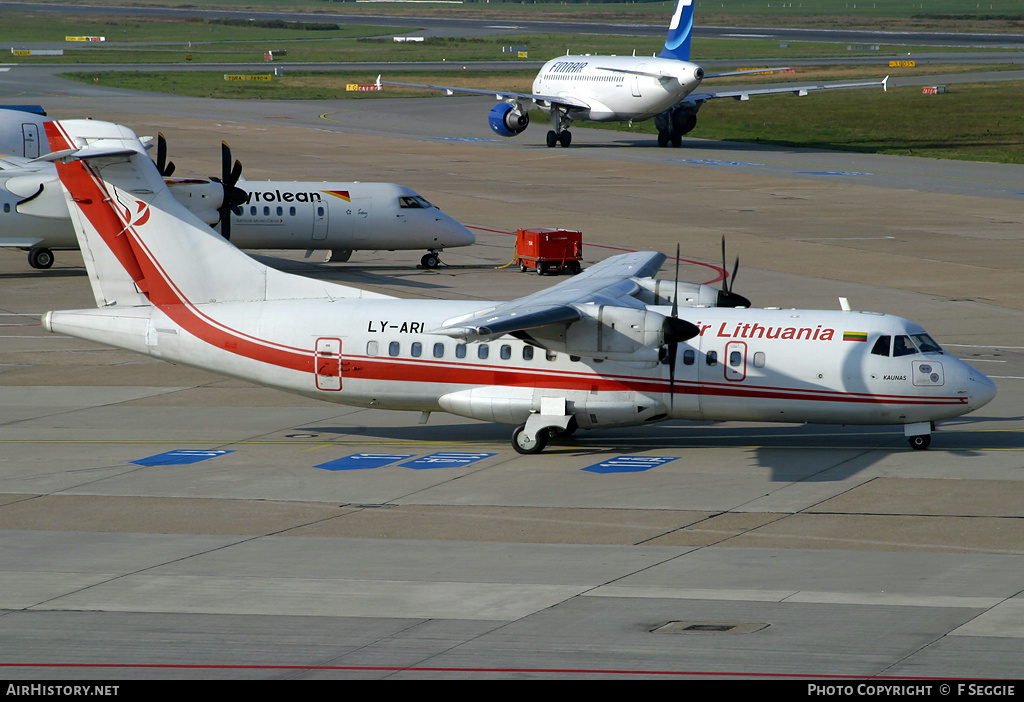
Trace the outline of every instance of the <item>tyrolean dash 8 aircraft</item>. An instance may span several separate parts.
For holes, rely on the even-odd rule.
[[[586,429],[647,425],[666,420],[729,420],[798,423],[902,425],[913,448],[928,447],[933,422],[966,414],[990,402],[997,390],[985,375],[942,350],[920,326],[900,317],[857,311],[752,309],[742,296],[705,285],[653,278],[667,257],[652,251],[611,257],[548,289],[507,302],[406,300],[281,272],[254,261],[210,229],[174,198],[134,132],[116,125],[91,121],[51,122],[45,130],[55,150],[65,153],[55,165],[80,242],[97,308],[45,313],[42,322],[49,330],[325,400],[362,407],[452,414],[513,425],[512,446],[521,453],[539,453],[551,437]]]
[[[488,118],[491,130],[502,137],[512,137],[524,131],[530,123],[528,111],[532,106],[549,111],[552,125],[546,136],[547,147],[569,146],[571,142],[570,126],[573,121],[632,122],[655,118],[660,146],[681,146],[681,137],[695,128],[700,107],[709,100],[727,97],[745,101],[754,95],[789,93],[805,96],[809,91],[844,88],[885,87],[888,80],[695,92],[705,79],[766,72],[766,68],[713,73],[708,73],[699,65],[690,61],[690,44],[694,13],[693,0],[677,0],[663,50],[654,57],[631,56],[567,55],[547,61],[537,74],[530,93],[403,83],[379,80],[378,84],[436,89],[450,95],[456,93],[491,95],[500,102],[491,109]]]
[[[174,176],[174,164],[166,159],[166,144],[161,134],[157,141],[156,165],[173,195],[208,225],[215,227],[240,248],[266,250],[318,250],[329,250],[328,261],[345,262],[355,250],[426,250],[419,263],[426,268],[438,267],[443,249],[471,245],[476,241],[471,231],[408,187],[391,183],[357,182],[251,181],[242,178],[240,162],[232,160],[227,144],[221,143],[221,176],[208,178]],[[42,132],[49,117],[0,108],[0,155],[0,180],[0,246],[27,249],[29,264],[35,268],[48,269],[54,261],[54,250],[77,248],[78,243],[52,162],[58,155],[49,150]]]

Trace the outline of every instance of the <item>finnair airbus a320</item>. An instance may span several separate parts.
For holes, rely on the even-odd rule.
[[[766,68],[707,74],[701,66],[690,61],[690,44],[694,13],[693,0],[677,0],[663,50],[655,57],[630,56],[566,55],[548,61],[535,76],[531,94],[444,86],[412,84],[378,80],[378,84],[436,89],[451,95],[455,93],[490,95],[500,101],[489,113],[489,126],[499,136],[512,137],[524,131],[530,123],[528,111],[533,106],[550,112],[552,128],[546,136],[547,147],[569,146],[571,142],[570,124],[574,121],[612,122],[634,122],[654,118],[659,132],[659,146],[681,146],[681,137],[695,128],[699,109],[708,100],[727,97],[746,101],[750,96],[783,93],[805,95],[810,91],[841,88],[886,87],[886,81],[858,82],[703,92],[695,92],[704,79],[766,72]]]
[[[799,423],[901,425],[914,448],[927,448],[933,422],[970,413],[993,399],[997,389],[985,375],[942,350],[920,326],[896,316],[856,311],[754,309],[738,294],[698,284],[652,279],[667,258],[658,252],[614,256],[549,289],[508,302],[405,300],[282,272],[259,264],[215,233],[173,197],[139,139],[129,129],[96,121],[50,122],[45,129],[53,150],[66,154],[56,162],[98,308],[46,313],[42,321],[47,331],[74,336],[329,401],[371,408],[447,413],[513,425],[512,446],[521,453],[541,452],[549,438],[585,429],[647,425],[666,420],[732,420]]]

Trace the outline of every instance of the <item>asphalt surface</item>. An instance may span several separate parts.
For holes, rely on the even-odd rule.
[[[980,412],[939,426],[929,451],[910,451],[899,428],[675,423],[634,430],[586,432],[537,456],[518,456],[508,445],[509,428],[436,414],[423,426],[417,414],[356,409],[310,400],[44,332],[37,321],[44,310],[89,307],[93,299],[79,254],[61,251],[50,271],[30,270],[21,251],[0,251],[0,651],[6,679],[110,679],[741,678],[1018,678],[1024,626],[1024,473],[1024,281],[1020,253],[1024,216],[1024,167],[759,147],[692,139],[678,150],[659,150],[649,138],[578,128],[570,149],[546,149],[532,129],[513,140],[492,140],[484,121],[485,101],[446,99],[274,103],[207,100],[75,87],[54,78],[13,95],[0,91],[0,103],[42,101],[53,116],[106,119],[168,138],[178,174],[218,172],[220,139],[228,141],[250,178],[386,180],[412,187],[477,232],[479,244],[445,253],[446,268],[421,271],[416,252],[360,252],[348,264],[315,264],[298,254],[261,252],[262,261],[292,271],[415,298],[510,299],[554,282],[507,268],[517,227],[564,226],[583,230],[587,264],[626,249],[683,250],[685,280],[717,280],[722,236],[742,262],[734,287],[760,306],[836,308],[842,295],[856,308],[896,313],[921,323],[945,348],[993,377],[1000,395]],[[374,469],[337,469],[358,452],[399,457]]]

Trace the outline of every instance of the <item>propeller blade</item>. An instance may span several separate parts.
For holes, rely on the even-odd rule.
[[[227,183],[230,176],[231,168],[231,154],[230,149],[226,143],[222,141],[221,152],[221,181]]]
[[[224,182],[230,187],[235,187],[240,178],[242,173],[242,166],[239,160],[235,160],[228,179]]]
[[[175,171],[175,166],[173,162],[167,162],[167,143],[165,138],[162,133],[158,133],[157,148],[157,156],[156,163],[159,173],[164,177],[168,177]]]
[[[674,288],[672,310],[672,318],[678,318],[678,293],[679,271],[680,245],[677,242],[674,285]]]
[[[248,201],[248,193],[236,185],[242,174],[242,164],[236,159],[232,165],[231,151],[226,142],[222,141],[221,154],[221,177],[211,179],[222,184],[223,190],[222,202],[219,208],[221,233],[224,238],[230,240],[231,221],[230,216],[232,212],[241,213],[240,206]]]
[[[727,273],[726,254],[726,245],[724,235],[723,235],[721,243],[722,253],[722,264],[723,279],[722,283],[723,291],[729,292]]]
[[[732,291],[735,285],[735,279],[737,275],[739,266],[739,257],[736,258],[731,275],[732,284],[730,284],[730,275],[727,270],[726,265],[726,252],[725,239],[723,235],[722,242],[722,258],[723,264],[722,268],[723,276],[722,290],[718,292],[717,301],[717,306],[722,307],[744,307],[748,308],[752,306],[749,300],[743,296]]]

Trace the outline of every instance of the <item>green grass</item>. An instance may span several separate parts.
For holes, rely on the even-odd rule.
[[[944,95],[923,95],[920,88],[874,89],[814,92],[804,98],[789,94],[755,97],[746,102],[725,99],[711,101],[701,108],[697,127],[691,137],[804,147],[993,162],[1024,163],[1024,84],[1016,81],[987,84],[952,84]],[[361,99],[432,94],[414,89],[389,88],[382,92],[345,92],[345,83],[372,83],[377,76],[373,72],[349,74],[291,71],[268,82],[225,82],[222,73],[172,72],[120,72],[76,74],[79,80],[116,87],[220,98]],[[399,72],[387,74],[386,79],[402,82],[430,83],[528,91],[535,74],[534,70],[435,73]],[[652,120],[629,125],[580,125],[655,134]],[[849,79],[849,75],[831,75],[824,70],[800,78],[810,80]],[[535,125],[546,124],[546,115],[534,115]],[[481,98],[481,121],[488,103]]]
[[[702,106],[692,137],[778,145],[936,158],[1024,164],[1024,84],[1017,83],[951,84],[946,94],[924,95],[920,88],[897,88],[884,92],[872,89],[814,92],[803,98],[792,95],[752,97],[750,101],[714,100]],[[628,131],[656,134],[652,121],[636,124]]]
[[[0,40],[61,41],[65,35],[104,34],[109,44],[66,45],[66,56],[53,62],[184,63],[232,63],[261,61],[267,49],[287,50],[287,58],[266,65],[265,75],[282,66],[285,74],[268,81],[225,82],[224,71],[92,72],[71,76],[88,83],[206,97],[282,99],[367,99],[425,93],[391,88],[382,93],[345,92],[345,83],[372,83],[377,71],[348,74],[301,71],[304,62],[452,61],[517,60],[500,47],[526,45],[531,60],[546,59],[566,52],[604,54],[657,53],[662,40],[613,36],[518,35],[428,40],[422,43],[394,43],[390,27],[341,27],[327,31],[228,25],[185,21],[76,18],[71,6],[65,16],[6,13],[0,28]],[[694,137],[973,160],[1024,163],[1024,86],[1008,81],[997,85],[954,85],[946,95],[922,96],[919,89],[814,92],[803,99],[791,95],[765,96],[743,103],[730,100],[713,101],[702,108]],[[915,14],[1003,15],[1002,30],[1024,22],[1008,19],[1020,12],[1020,0],[934,0],[922,3],[903,0],[811,0],[781,3],[776,0],[697,0],[697,18],[726,16],[736,23],[788,22],[798,15],[806,25],[831,26],[852,21],[878,27],[915,21]],[[373,6],[373,13],[408,14],[412,12],[513,17],[526,16],[664,22],[673,2],[526,4],[494,0],[454,6]],[[793,42],[783,50],[775,41],[694,39],[693,55],[701,61],[783,58],[853,56],[845,44]],[[388,80],[526,91],[531,87],[534,70],[488,72],[474,71],[386,73]],[[876,67],[801,68],[797,76],[759,77],[757,82],[877,79],[891,71],[881,59]],[[291,2],[288,9],[336,12],[366,12],[365,7],[351,2]],[[280,9],[274,0],[220,0],[218,6]],[[934,65],[915,69],[895,69],[901,74],[939,73],[947,68]],[[652,122],[614,128],[653,133]],[[944,27],[964,28],[962,21],[926,20]],[[884,47],[878,52],[861,52],[882,57],[899,52],[895,47]],[[6,62],[37,62],[42,59],[11,57]]]

